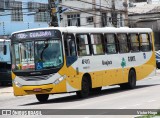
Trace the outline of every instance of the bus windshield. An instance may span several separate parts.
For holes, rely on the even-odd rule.
[[[11,59],[13,59],[12,69],[16,71],[20,71],[35,70],[41,70],[53,68],[57,68],[61,66],[62,66],[63,62],[62,47],[61,41],[57,39],[47,39],[43,40],[27,41],[26,42],[14,43],[13,46],[13,57],[15,57]]]

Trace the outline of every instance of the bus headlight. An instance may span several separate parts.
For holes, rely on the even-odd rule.
[[[62,76],[53,82],[54,84],[58,84],[67,77],[65,76],[67,75],[64,75]]]
[[[14,80],[13,82],[16,86],[17,87],[22,87],[22,85],[18,82]]]

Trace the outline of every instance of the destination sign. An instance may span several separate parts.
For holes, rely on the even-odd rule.
[[[26,39],[41,38],[46,38],[50,37],[59,38],[61,37],[60,32],[61,31],[55,30],[46,30],[44,31],[33,31],[18,33],[13,35],[14,39],[18,40],[23,39],[21,40]]]

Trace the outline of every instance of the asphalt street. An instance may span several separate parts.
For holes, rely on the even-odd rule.
[[[0,87],[0,109],[64,109],[59,111],[60,112],[58,116],[55,117],[62,117],[64,116],[59,116],[60,114],[64,114],[61,112],[65,112],[65,109],[72,109],[70,110],[79,109],[125,109],[160,109],[160,97],[159,93],[160,89],[160,72],[158,69],[156,76],[148,78],[145,79],[137,82],[137,86],[135,89],[131,90],[121,90],[119,86],[115,86],[103,87],[103,88],[102,92],[95,94],[91,95],[89,98],[83,99],[79,99],[76,95],[75,93],[59,94],[54,95],[50,95],[48,102],[43,104],[38,102],[34,95],[16,97],[13,95],[13,91],[12,87]],[[77,117],[76,118],[80,117],[81,118],[97,118],[97,115],[99,115],[106,118],[103,114],[104,111],[94,115],[82,115],[76,116]],[[128,115],[123,116],[123,118],[131,118],[137,116],[136,113],[134,116]],[[75,116],[73,116],[68,115],[64,117],[71,118],[75,118]],[[122,117],[120,116],[115,116],[110,115],[106,117]],[[47,116],[50,117],[52,116]]]

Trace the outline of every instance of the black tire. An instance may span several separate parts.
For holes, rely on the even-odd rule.
[[[160,63],[157,63],[156,65],[159,70],[160,68]]]
[[[1,86],[7,86],[9,84],[6,82],[1,82]]]
[[[128,82],[120,85],[121,89],[134,89],[136,86],[136,74],[134,70],[130,70],[128,77]]]
[[[124,84],[120,84],[120,88],[123,90],[127,89],[127,83],[122,83]]]
[[[94,93],[100,93],[102,88],[103,87],[96,87],[98,88],[93,88],[90,90]]]
[[[88,78],[84,76],[82,79],[82,85],[81,90],[76,92],[77,96],[80,98],[85,98],[89,96],[90,92],[90,83]]]
[[[36,94],[36,97],[39,102],[47,102],[48,98],[49,98],[49,94]]]

